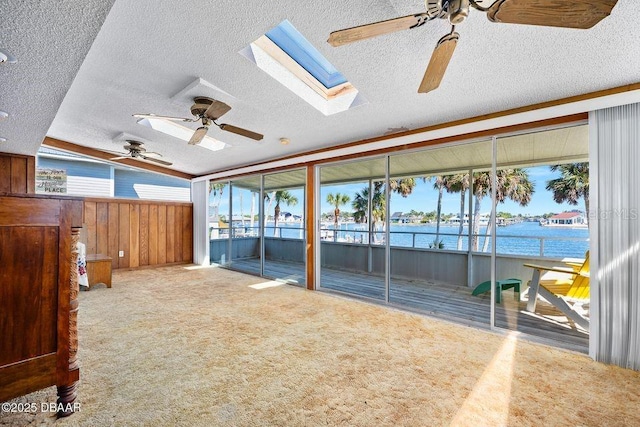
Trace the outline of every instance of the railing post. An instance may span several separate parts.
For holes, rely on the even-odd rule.
[[[413,248],[417,247],[415,245],[415,241],[416,233],[414,232],[412,232],[412,248]]]
[[[541,237],[540,240],[540,256],[543,257],[544,257],[544,238]]]

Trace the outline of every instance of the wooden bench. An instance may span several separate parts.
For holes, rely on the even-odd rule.
[[[89,290],[93,286],[100,283],[105,284],[107,288],[111,288],[112,280],[112,258],[101,254],[89,254],[86,256],[87,270],[87,275],[89,283]]]

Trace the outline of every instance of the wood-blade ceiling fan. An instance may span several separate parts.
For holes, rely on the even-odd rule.
[[[114,160],[126,159],[131,158],[139,160],[143,160],[156,163],[167,166],[171,166],[172,163],[156,158],[158,157],[162,157],[161,153],[147,151],[143,143],[139,141],[133,140],[126,140],[127,144],[122,147],[128,152],[111,152],[117,154],[123,154],[120,156],[109,159]]]
[[[190,118],[163,116],[152,114],[134,114],[133,116],[138,118],[157,119],[186,122],[201,122],[202,125],[196,129],[188,143],[191,145],[196,145],[200,143],[206,135],[212,123],[222,130],[255,140],[259,140],[263,139],[263,135],[252,131],[224,123],[220,124],[215,121],[232,109],[226,103],[206,97],[194,97],[194,104],[189,108],[194,117]]]
[[[327,43],[335,47],[390,33],[419,27],[436,18],[448,19],[452,26],[452,30],[438,41],[418,90],[419,93],[427,93],[439,87],[456,47],[460,35],[455,30],[455,26],[461,23],[469,16],[470,7],[485,12],[491,22],[535,25],[582,29],[591,28],[610,14],[618,0],[496,0],[487,7],[481,6],[482,0],[425,0],[426,12],[420,13],[331,32]]]

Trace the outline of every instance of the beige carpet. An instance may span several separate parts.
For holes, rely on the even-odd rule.
[[[80,294],[81,382],[79,393],[81,411],[55,425],[105,426],[109,425],[190,426],[305,426],[328,425],[361,426],[405,425],[410,426],[640,426],[640,373],[600,364],[580,355],[383,307],[284,285],[272,286],[263,279],[221,269],[168,268],[114,272],[112,289],[98,287]],[[50,425],[55,421],[49,414],[21,415],[0,413],[0,425]],[[55,390],[51,388],[16,400],[31,403],[55,401]]]

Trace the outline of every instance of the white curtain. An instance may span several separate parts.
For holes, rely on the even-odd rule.
[[[589,215],[590,227],[591,275],[590,279],[591,295],[590,355],[596,360],[640,371],[640,104],[632,104],[591,112],[589,117],[590,131],[590,192],[591,206]]]
[[[209,265],[210,252],[209,245],[209,227],[208,220],[209,212],[208,208],[209,206],[208,199],[209,195],[208,182],[207,180],[191,182],[191,198],[193,205],[193,260],[194,264],[203,265]]]

